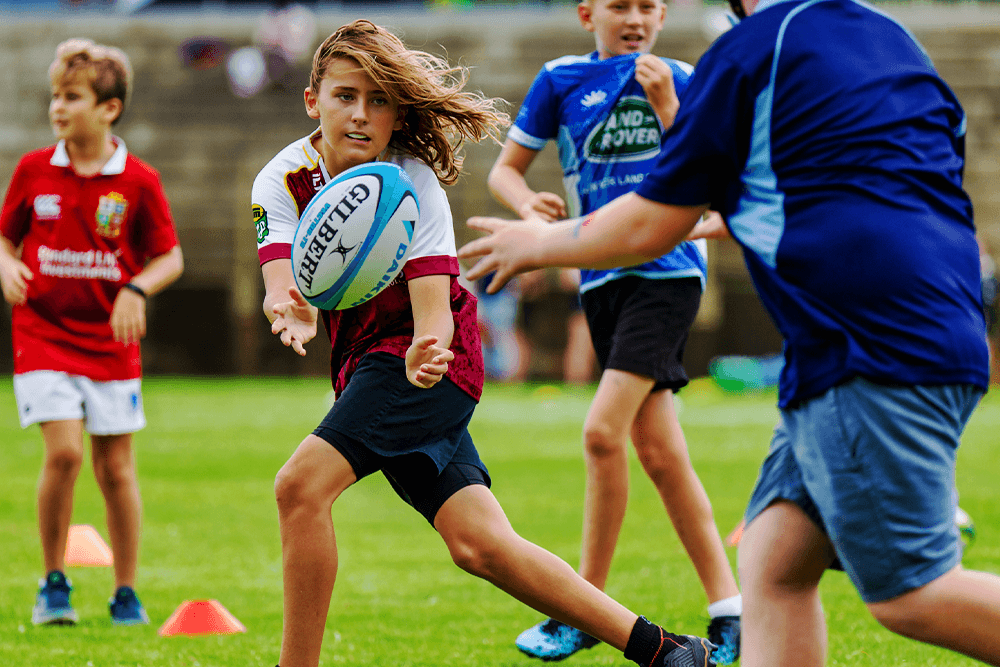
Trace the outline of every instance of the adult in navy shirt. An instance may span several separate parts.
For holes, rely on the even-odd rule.
[[[744,0],[750,17],[718,39],[699,62],[657,165],[635,192],[618,198],[587,217],[554,224],[474,218],[469,225],[493,233],[462,248],[461,257],[483,256],[469,273],[471,278],[496,270],[493,289],[518,272],[545,266],[609,267],[635,264],[660,255],[684,239],[711,233],[694,227],[709,206],[723,214],[728,232],[742,247],[754,285],[785,340],[785,362],[778,394],[782,416],[747,509],[739,562],[744,599],[742,664],[746,667],[781,664],[822,665],[825,659],[826,631],[817,582],[828,567],[842,565],[874,617],[893,631],[1000,665],[1000,576],[962,570],[960,542],[954,524],[955,454],[962,430],[989,380],[977,247],[970,200],[962,188],[966,115],[915,39],[894,20],[854,0]]]

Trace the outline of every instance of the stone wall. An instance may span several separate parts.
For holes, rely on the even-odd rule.
[[[182,67],[177,47],[190,37],[212,35],[240,46],[251,44],[258,16],[196,13],[146,18],[99,16],[40,18],[0,15],[0,134],[0,187],[4,190],[20,154],[52,142],[47,120],[48,86],[46,72],[56,45],[68,37],[83,36],[122,47],[131,57],[136,76],[132,100],[119,131],[132,152],[159,169],[175,215],[186,260],[186,272],[176,286],[150,301],[150,334],[144,346],[147,371],[185,373],[326,372],[328,360],[318,344],[306,359],[297,359],[272,341],[260,312],[262,285],[256,257],[248,194],[254,175],[280,148],[314,128],[302,107],[302,91],[308,79],[308,66],[303,64],[250,100],[232,95],[222,67],[198,71]],[[438,53],[471,67],[471,86],[509,101],[514,115],[535,73],[545,61],[566,53],[585,53],[593,49],[592,36],[581,29],[571,8],[523,10],[497,8],[490,10],[373,12],[367,17],[396,30],[410,46]],[[1000,161],[1000,9],[975,4],[888,9],[917,34],[970,115],[966,183],[975,203],[978,224],[988,242],[1000,252]],[[739,256],[730,243],[712,247],[714,275],[689,356],[693,373],[703,372],[710,356],[722,353],[762,353],[776,350],[781,343],[753,295]],[[490,198],[484,179],[499,150],[494,144],[467,147],[467,175],[449,191],[460,241],[469,237],[462,222],[471,215],[506,213]],[[701,8],[677,8],[671,12],[655,52],[695,63],[710,43]],[[550,145],[532,167],[531,183],[561,193],[561,178],[554,150]],[[318,16],[321,37],[357,15],[346,12]],[[0,371],[10,369],[9,343],[0,343]],[[0,320],[0,337],[9,339],[9,317]]]

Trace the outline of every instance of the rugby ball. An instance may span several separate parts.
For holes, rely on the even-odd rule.
[[[395,164],[383,162],[364,163],[344,171],[318,191],[302,213],[293,240],[291,258],[296,285],[307,301],[318,308],[329,310],[355,307],[373,298],[396,278],[408,258],[419,217],[419,205],[413,183],[405,172]]]

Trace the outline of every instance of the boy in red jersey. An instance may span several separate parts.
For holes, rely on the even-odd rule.
[[[69,601],[70,585],[64,574],[64,556],[72,510],[73,489],[83,458],[83,431],[90,433],[95,476],[105,499],[110,540],[114,555],[116,590],[110,602],[111,622],[121,625],[148,623],[148,618],[133,589],[137,562],[141,509],[131,435],[145,425],[141,396],[141,364],[139,342],[146,330],[146,299],[178,279],[184,264],[170,212],[156,171],[127,153],[124,143],[110,131],[123,113],[132,76],[127,57],[120,50],[73,38],[59,45],[49,71],[52,94],[48,115],[59,144],[24,155],[14,172],[0,216],[0,285],[5,299],[13,306],[14,388],[22,428],[38,422],[46,448],[38,492],[39,527],[46,573],[31,617],[34,624],[74,624],[78,618]]]

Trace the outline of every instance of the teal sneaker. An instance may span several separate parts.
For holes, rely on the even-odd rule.
[[[115,595],[109,600],[109,609],[113,625],[126,626],[145,624],[149,623],[148,615],[131,587],[122,586],[117,589]]]
[[[32,611],[32,624],[37,625],[72,625],[78,622],[78,615],[72,607],[69,600],[72,589],[70,582],[61,571],[52,571],[43,579],[39,581],[40,589],[36,599],[36,603]]]
[[[718,665],[729,665],[735,662],[740,656],[741,624],[739,616],[719,616],[711,619],[708,629],[708,639],[717,647],[712,656]]]
[[[545,661],[562,661],[582,649],[591,648],[601,641],[583,632],[554,619],[548,619],[521,633],[514,642],[517,648],[527,655]]]

